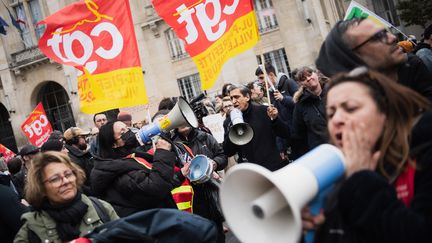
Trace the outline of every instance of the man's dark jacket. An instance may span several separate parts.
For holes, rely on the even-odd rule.
[[[93,157],[91,153],[87,151],[83,151],[77,148],[70,145],[65,145],[69,152],[68,154],[70,158],[73,162],[81,167],[85,173],[87,179],[86,180],[82,188],[85,195],[89,195],[89,196],[93,195],[92,190],[91,192],[90,180],[91,172],[93,168],[94,164]]]
[[[26,181],[26,179],[28,171],[24,164],[21,166],[21,170],[19,172],[12,176],[12,180],[15,187],[17,191],[20,198],[24,198],[24,189]]]
[[[180,142],[185,144],[193,150],[194,155],[202,154],[214,160],[217,164],[217,170],[222,170],[226,167],[227,163],[227,158],[222,148],[217,141],[212,135],[197,129],[192,129],[186,138],[182,137],[181,135],[177,135],[175,139],[176,142]]]
[[[16,234],[19,230],[22,225],[22,223],[20,219],[21,215],[27,211],[26,207],[20,203],[20,199],[18,195],[10,186],[10,181],[5,184],[0,184],[0,231],[1,241],[6,243],[13,242]]]
[[[215,222],[218,230],[218,242],[225,242],[224,237],[223,226],[224,218],[217,203],[218,193],[218,187],[209,181],[201,184],[192,184],[194,190],[193,207],[193,213],[201,216]],[[190,147],[194,155],[204,155],[215,161],[217,164],[216,170],[223,170],[226,166],[228,161],[222,147],[212,135],[197,129],[192,128],[187,137],[182,136],[181,134],[177,134],[175,141],[183,143]]]
[[[173,184],[175,153],[161,149],[157,149],[154,156],[147,154],[141,154],[140,156],[145,158],[152,166],[152,170],[139,163],[134,159],[95,159],[94,168],[91,174],[91,184],[94,195],[109,202],[114,208],[121,218],[139,211],[155,208],[176,208],[175,203],[171,196],[171,191],[173,188]]]
[[[188,134],[187,139],[180,135],[178,135],[175,141],[183,143],[190,147],[194,154],[195,155],[205,155],[216,162],[217,166],[216,170],[222,170],[226,167],[227,163],[227,158],[223,151],[222,146],[218,144],[217,140],[211,135],[197,129],[192,129],[190,133]],[[218,215],[213,215],[209,207],[208,197],[206,197],[206,193],[212,190],[212,186],[209,182],[201,184],[192,184],[195,192],[194,196],[193,209],[194,213],[214,221],[222,223],[224,217],[218,217]]]
[[[294,105],[293,97],[298,88],[297,83],[292,79],[291,79],[286,75],[281,73],[278,83],[276,87],[282,95],[283,99],[279,101],[275,100],[273,95],[271,95],[271,103],[278,109],[280,118],[281,118],[287,123],[290,128],[292,124]]]
[[[276,144],[276,136],[287,138],[289,137],[289,132],[287,124],[281,119],[277,118],[272,121],[267,114],[267,106],[251,104],[249,106],[243,113],[244,122],[248,123],[252,128],[254,132],[253,139],[247,144],[241,146],[233,144],[228,137],[230,119],[228,116],[224,123],[225,130],[225,134],[223,146],[224,151],[227,156],[232,156],[237,153],[248,162],[260,165],[272,171],[279,169],[286,165],[280,156]]]

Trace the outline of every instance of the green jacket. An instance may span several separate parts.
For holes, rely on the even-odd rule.
[[[60,243],[61,241],[57,233],[56,228],[56,222],[44,211],[36,211],[23,214],[21,218],[24,222],[23,226],[21,228],[17,234],[15,238],[14,242],[28,242],[28,234],[29,230],[33,231],[40,239],[42,243]],[[85,214],[79,227],[80,232],[81,232],[80,236],[85,235],[96,227],[103,224],[96,211],[90,199],[82,193],[82,201],[89,206],[86,214]],[[110,204],[102,200],[100,200],[102,204],[105,208],[111,220],[114,220],[119,218],[113,208]]]

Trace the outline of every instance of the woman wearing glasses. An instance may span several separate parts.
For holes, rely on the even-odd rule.
[[[40,154],[34,159],[27,178],[28,180],[25,190],[25,197],[29,204],[33,207],[33,211],[25,214],[21,217],[24,223],[17,235],[14,242],[67,242],[80,237],[103,223],[92,202],[89,198],[79,191],[85,179],[85,173],[77,166],[71,162],[68,156],[60,152],[53,151],[49,151]],[[111,220],[119,218],[118,217],[111,205],[104,201],[100,201],[100,206],[104,207],[106,213]]]
[[[344,152],[346,166],[345,179],[327,202],[325,214],[314,218],[304,213],[304,228],[309,229],[315,227],[324,221],[324,224],[320,226],[314,242],[430,242],[432,223],[432,116],[430,103],[418,93],[400,85],[381,74],[363,68],[356,68],[348,74],[337,77],[329,84],[326,101],[327,125],[331,142]]]

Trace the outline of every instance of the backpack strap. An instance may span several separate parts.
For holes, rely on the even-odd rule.
[[[40,243],[42,242],[38,235],[32,230],[30,229],[28,229],[28,243]]]
[[[97,213],[97,214],[103,223],[106,223],[111,221],[111,220],[108,213],[106,209],[102,204],[99,199],[96,198],[91,196],[88,196],[88,197],[91,201]]]

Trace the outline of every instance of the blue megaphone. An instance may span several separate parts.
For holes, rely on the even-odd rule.
[[[198,121],[192,109],[187,101],[183,97],[179,97],[178,101],[171,111],[160,120],[152,123],[141,128],[136,134],[138,140],[142,143],[146,143],[152,140],[151,138],[164,132],[168,132],[173,129],[184,126],[198,127]]]

